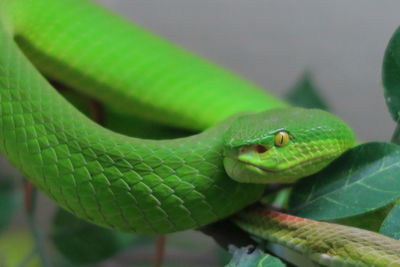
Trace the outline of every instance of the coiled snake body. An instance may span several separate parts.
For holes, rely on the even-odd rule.
[[[61,206],[80,217],[100,225],[118,230],[150,234],[166,233],[199,227],[233,214],[259,199],[266,183],[288,183],[318,171],[354,144],[353,134],[346,124],[327,112],[290,107],[247,82],[166,42],[87,1],[67,0],[0,0],[0,151],[33,183]],[[42,74],[128,112],[162,123],[194,130],[206,130],[199,134],[184,138],[160,141],[139,139],[125,136],[100,127],[79,112],[53,89]],[[241,213],[241,218],[253,219],[254,211]],[[397,241],[388,239],[393,246],[392,251],[400,251]],[[354,261],[369,263],[357,256]],[[346,258],[350,252],[339,256]],[[397,255],[392,262],[400,260]]]

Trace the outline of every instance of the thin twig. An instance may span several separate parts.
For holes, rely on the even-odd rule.
[[[156,247],[154,259],[154,266],[156,267],[160,267],[162,266],[165,252],[165,248],[166,236],[164,235],[160,235],[156,237]]]
[[[25,209],[28,214],[34,212],[33,201],[34,203],[34,189],[33,184],[28,181],[25,180],[24,183],[24,205]]]

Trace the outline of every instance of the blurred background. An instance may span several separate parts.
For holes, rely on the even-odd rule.
[[[297,78],[306,70],[310,70],[323,95],[331,105],[336,113],[352,125],[360,140],[387,140],[394,127],[386,109],[382,93],[380,76],[382,60],[385,48],[393,32],[400,24],[398,13],[400,2],[392,0],[372,1],[353,0],[349,2],[344,0],[330,1],[304,0],[300,1],[290,0],[201,0],[97,0],[101,3],[138,24],[198,54],[234,71],[251,80],[277,95],[284,95]]]
[[[182,46],[243,76],[279,96],[285,95],[289,89],[305,71],[311,72],[319,91],[335,112],[352,126],[360,141],[388,140],[394,129],[394,124],[389,115],[384,101],[381,83],[381,64],[385,49],[390,37],[400,23],[398,13],[400,2],[388,0],[376,1],[354,0],[350,2],[344,0],[330,1],[304,0],[300,1],[288,0],[154,0],[99,0],[97,1],[138,24],[171,41]],[[167,262],[172,266],[220,266],[226,262],[227,256],[211,239],[197,232],[189,231],[169,236],[167,242]],[[134,247],[100,266],[132,266],[132,261],[147,267],[150,264],[154,249],[151,238],[146,240],[145,245]],[[21,233],[21,239],[28,248],[30,240],[25,215],[22,211],[14,216],[12,227],[0,237],[0,251],[6,251],[16,236],[15,232]],[[54,205],[41,195],[39,206],[39,215],[40,227],[45,233],[53,215]],[[17,173],[5,160],[0,159],[1,176],[18,177]],[[18,253],[21,257],[22,245]]]

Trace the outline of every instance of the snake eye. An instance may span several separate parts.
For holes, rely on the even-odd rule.
[[[275,136],[275,145],[280,147],[283,146],[287,145],[289,141],[289,134],[286,132],[284,131],[280,131],[282,132],[278,132]]]

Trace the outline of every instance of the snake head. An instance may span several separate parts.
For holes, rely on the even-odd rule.
[[[355,138],[352,131],[347,124],[337,117],[325,111],[314,109],[292,108],[270,110],[258,113],[242,115],[235,119],[224,136],[224,164],[227,174],[233,179],[239,182],[256,183],[291,183],[301,178],[317,172],[326,166],[345,151],[355,145]]]

